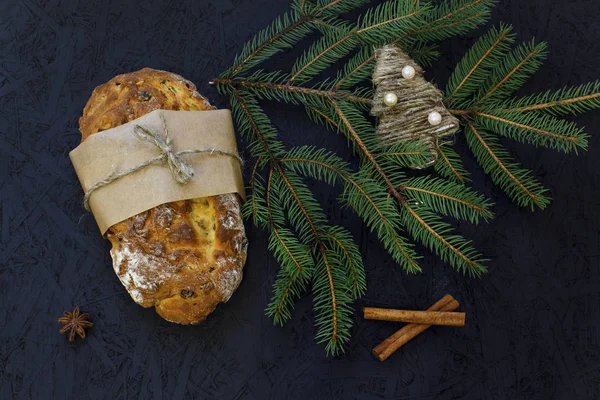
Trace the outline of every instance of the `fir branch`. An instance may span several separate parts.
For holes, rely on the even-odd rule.
[[[542,146],[562,151],[566,153],[574,151],[575,153],[579,149],[587,149],[587,140],[588,136],[575,123],[536,112],[521,113],[507,111],[509,112],[475,112],[475,117],[474,124],[521,142],[532,144],[536,146]]]
[[[550,200],[546,195],[547,190],[542,187],[531,175],[530,171],[522,169],[510,156],[495,137],[490,135],[483,131],[476,128],[471,122],[467,120],[466,125],[465,133],[468,145],[485,172],[490,176],[494,183],[504,190],[512,200],[522,207],[528,206],[533,210],[537,206],[543,209],[549,204]]]
[[[276,134],[270,122],[251,95],[234,89],[232,93],[232,107],[242,134],[249,136],[266,148],[259,152],[270,158],[272,168],[269,176],[267,192],[267,206],[270,218],[270,227],[280,232],[287,219],[298,233],[300,243],[306,246],[313,245],[317,250],[315,255],[317,272],[314,277],[315,304],[329,304],[329,311],[321,310],[317,312],[318,342],[326,341],[326,351],[336,353],[343,350],[343,345],[349,336],[350,310],[348,306],[351,298],[344,287],[339,278],[340,272],[346,267],[331,263],[331,252],[321,238],[321,233],[330,230],[322,210],[302,181],[290,171],[284,172],[279,161],[285,151],[280,143],[274,138]],[[281,279],[276,282],[274,297],[267,312],[279,321],[284,321],[290,309],[292,295],[299,290],[301,281],[296,280],[289,274],[281,272]],[[282,257],[289,252],[281,250],[281,241],[272,240],[275,246],[279,243]],[[271,199],[277,200],[278,207],[270,206]],[[328,286],[323,284],[323,276],[327,277]]]
[[[244,47],[236,57],[232,66],[219,77],[224,78],[232,78],[259,65],[276,54],[293,47],[297,43],[312,32],[313,28],[325,24],[336,26],[329,20],[340,14],[364,5],[368,0],[342,0],[320,1],[318,5],[312,6],[303,0],[293,2],[291,11],[278,18],[268,27],[257,33]]]
[[[558,116],[570,114],[574,115],[600,108],[600,81],[597,81],[573,87],[566,87],[556,91],[548,91],[544,93],[525,97],[498,104],[494,104],[489,107],[491,109],[500,109],[517,113],[522,113],[532,111],[538,111],[547,113],[551,115]]]
[[[338,30],[329,35],[325,36],[313,44],[297,61],[294,66],[288,83],[291,84],[295,81],[306,82],[348,54],[360,44],[370,44],[383,43],[414,29],[422,24],[422,15],[427,12],[427,6],[419,7],[412,2],[388,1],[368,10],[353,28],[346,31]]]
[[[346,284],[351,287],[352,299],[358,299],[366,293],[366,275],[360,251],[350,235],[345,230],[337,228],[331,228],[329,231],[323,234],[323,240],[328,243],[328,246],[335,252],[336,256],[347,270],[348,280]]]
[[[269,221],[269,212],[265,201],[266,191],[262,177],[257,173],[259,165],[261,161],[261,157],[258,157],[253,167],[249,183],[248,190],[250,194],[248,199],[242,206],[242,216],[247,219],[252,218],[255,225],[260,226],[265,226]]]
[[[467,53],[463,59],[457,65],[447,85],[445,102],[448,106],[453,107],[459,106],[469,100],[469,96],[478,90],[479,88],[488,78],[490,70],[495,64],[505,56],[514,40],[511,34],[512,27],[501,25],[499,29],[493,29],[479,39]]]
[[[399,201],[401,211],[407,210],[404,219],[404,224],[413,237],[419,240],[437,253],[445,261],[449,262],[453,267],[473,275],[478,275],[486,269],[481,264],[483,260],[473,248],[461,237],[457,235],[446,237],[439,233],[417,212],[408,204],[405,197],[399,193],[389,176],[377,162],[369,150],[367,145],[363,140],[369,130],[362,123],[361,135],[358,134],[356,128],[351,124],[347,113],[354,121],[360,121],[360,116],[352,112],[352,108],[344,105],[341,106],[334,101],[332,101],[334,107],[343,127],[349,138],[360,151],[369,167],[374,169],[387,187],[388,193]],[[448,228],[444,223],[436,220],[431,215],[429,219],[435,220],[435,227],[443,228],[443,232],[447,232]]]
[[[348,164],[333,154],[308,146],[291,150],[288,157],[281,159],[282,165],[292,169],[296,172],[331,184],[341,181],[345,183],[343,199],[371,229],[376,232],[385,247],[399,264],[408,272],[414,273],[421,270],[416,261],[417,257],[409,244],[398,234],[400,227],[397,217],[397,210],[388,200],[385,188],[383,188],[368,176],[352,175],[348,168]]]
[[[411,205],[405,202],[403,208],[401,208],[403,223],[409,233],[418,240],[437,254],[443,261],[448,263],[462,273],[472,276],[479,276],[487,270],[482,264],[485,260],[481,256],[470,244],[470,243],[460,236],[450,234],[452,227],[448,224],[441,220],[438,216],[427,210],[422,210],[416,211],[416,205]]]
[[[313,301],[317,330],[316,343],[326,343],[325,349],[327,355],[335,355],[344,351],[343,345],[350,339],[350,330],[352,326],[352,320],[350,316],[352,312],[350,305],[352,301],[351,294],[343,289],[346,283],[344,268],[339,258],[335,256],[335,251],[323,243],[321,247],[322,257],[318,258],[313,286],[314,297]]]
[[[283,325],[291,316],[291,311],[294,305],[294,298],[299,297],[306,287],[313,274],[314,261],[309,255],[308,246],[300,243],[292,233],[281,226],[286,223],[280,200],[275,195],[273,199],[271,187],[273,180],[273,169],[270,168],[266,192],[266,204],[269,216],[269,226],[271,230],[268,247],[280,264],[280,270],[273,286],[273,293],[272,298],[265,311],[268,316],[272,317],[276,324]]]
[[[425,42],[440,41],[450,37],[460,35],[481,25],[486,22],[490,15],[491,9],[496,0],[452,0],[442,2],[435,7],[423,27],[407,34],[406,37],[400,37],[399,42],[405,39],[410,35],[413,39]]]
[[[505,57],[504,61],[494,68],[487,82],[482,86],[476,99],[478,104],[482,104],[505,99],[521,87],[532,74],[538,70],[546,56],[546,42],[536,44],[533,40],[518,47]]]
[[[463,185],[425,176],[414,178],[404,181],[398,190],[407,197],[407,201],[413,200],[420,206],[427,207],[429,211],[436,212],[459,219],[469,220],[472,223],[478,223],[480,218],[486,221],[493,218],[493,214],[490,210],[491,204],[487,199]]]
[[[273,287],[273,293],[272,298],[266,309],[266,314],[273,319],[276,324],[282,325],[290,318],[294,303],[294,299],[299,297],[304,292],[314,273],[314,263],[307,246],[302,244],[294,237],[292,233],[281,228],[272,227],[269,239],[269,243],[268,247],[273,253],[280,266],[280,270]]]
[[[283,84],[243,79],[214,79],[211,83],[222,89],[227,87],[238,88],[243,88],[250,91],[261,99],[285,101],[290,103],[297,104],[315,103],[315,100],[310,98],[325,99],[335,98],[341,100],[370,105],[372,101],[371,98],[356,96],[346,91],[328,90]],[[320,100],[317,100],[317,104],[320,104]]]
[[[299,232],[301,242],[308,241],[306,230],[310,229],[317,250],[316,269],[313,281],[313,288],[317,325],[319,329],[316,336],[318,343],[326,342],[326,352],[336,354],[343,350],[343,344],[349,339],[349,330],[351,326],[350,311],[348,305],[352,300],[346,292],[341,275],[343,268],[331,255],[330,250],[323,241],[321,237],[321,232],[327,229],[324,216],[321,216],[322,212],[317,204],[310,200],[310,195],[299,180],[278,168],[278,176],[282,183],[273,193],[277,193],[281,197],[282,209],[286,210],[291,224],[295,226]],[[325,303],[329,307],[322,307]]]
[[[451,143],[442,143],[437,145],[436,150],[438,154],[438,157],[433,167],[437,174],[447,179],[463,184],[470,181],[469,174],[462,164],[460,157],[452,148]]]
[[[489,16],[493,1],[487,0],[455,0],[449,2],[445,2],[435,7],[432,12],[425,14],[426,21],[418,28],[407,32],[392,39],[392,43],[405,47],[410,52],[418,52],[420,46],[427,47],[426,42],[440,41],[449,37],[464,33],[484,23]],[[335,88],[349,88],[370,78],[375,62],[375,56],[371,48],[367,47],[347,63],[343,70],[339,73],[335,83]],[[405,42],[410,39],[409,43]]]
[[[373,50],[369,47],[365,47],[355,55],[346,63],[341,71],[339,71],[337,77],[334,82],[333,88],[338,90],[351,88],[371,77],[374,66],[374,57]]]
[[[459,271],[472,276],[485,272],[482,256],[462,237],[453,233],[443,216],[464,219],[475,223],[492,217],[488,200],[464,186],[469,176],[449,143],[438,143],[435,170],[443,178],[406,178],[405,168],[431,157],[431,149],[403,144],[384,148],[370,121],[362,113],[371,107],[372,89],[356,87],[370,76],[375,63],[371,46],[394,42],[422,63],[437,57],[431,43],[476,27],[487,19],[494,0],[451,0],[440,3],[389,1],[369,10],[354,25],[336,18],[339,14],[363,4],[364,0],[293,0],[293,10],[248,44],[231,69],[214,82],[219,92],[231,95],[233,112],[242,133],[248,139],[251,154],[258,158],[250,180],[248,205],[244,205],[244,215],[269,228],[271,245],[282,267],[274,286],[274,296],[267,310],[278,324],[290,318],[294,300],[312,279],[317,326],[317,341],[326,343],[327,354],[340,352],[348,339],[352,322],[350,303],[365,292],[364,266],[357,247],[343,228],[330,226],[321,207],[304,181],[307,177],[331,184],[343,183],[342,203],[350,207],[376,235],[393,258],[408,272],[420,271],[413,245],[400,234],[405,231]],[[526,43],[506,55],[513,40],[509,27],[503,25],[482,37],[458,65],[446,90],[446,102],[465,125],[467,144],[486,173],[519,205],[544,208],[549,202],[545,189],[512,159],[492,131],[513,139],[566,151],[576,151],[587,146],[587,136],[571,122],[559,120],[554,116],[581,112],[600,107],[600,82],[513,100],[508,99],[540,65],[545,53],[545,44]],[[358,172],[352,171],[349,164],[331,152],[308,146],[286,149],[278,138],[278,133],[257,103],[257,99],[274,100],[303,106],[312,119],[344,134],[361,160]],[[297,41],[315,28],[323,34],[296,62],[290,73],[259,71],[239,77]],[[304,84],[359,48],[333,80],[327,80],[309,87]],[[266,188],[258,172],[265,165],[271,166]],[[313,272],[302,274],[301,252]]]

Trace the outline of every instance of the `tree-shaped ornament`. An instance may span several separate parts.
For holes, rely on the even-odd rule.
[[[438,143],[441,138],[453,135],[459,130],[459,122],[453,115],[448,112],[443,103],[443,93],[433,84],[424,78],[423,71],[419,65],[397,46],[393,45],[387,45],[376,50],[376,62],[372,80],[375,87],[374,99],[371,111],[372,115],[378,118],[377,133],[385,145],[392,145],[402,142],[423,142],[431,150],[430,155],[424,163],[411,166],[417,169],[425,168],[434,164],[437,158],[437,151]]]

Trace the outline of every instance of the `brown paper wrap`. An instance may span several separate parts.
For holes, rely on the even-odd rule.
[[[134,126],[138,125],[155,132],[163,132],[163,124],[160,113],[164,116],[172,142],[173,151],[211,148],[237,154],[237,148],[230,110],[198,111],[182,111],[156,110],[126,124],[92,135],[69,154],[84,192],[88,191],[90,187],[114,173],[132,168],[160,154],[160,148],[141,140],[134,134]],[[231,156],[200,153],[181,156],[194,171],[194,175],[188,184],[180,184],[175,180],[167,164],[150,165],[95,190],[89,198],[89,206],[103,235],[114,224],[164,203],[236,192],[244,199],[244,184],[239,160]]]

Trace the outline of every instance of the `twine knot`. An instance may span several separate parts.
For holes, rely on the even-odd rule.
[[[171,140],[166,122],[163,114],[161,112],[160,116],[163,126],[164,138],[160,131],[154,132],[140,125],[134,125],[134,134],[141,140],[155,145],[161,152],[161,159],[163,163],[166,161],[174,178],[178,183],[185,184],[189,183],[194,174],[193,168],[185,161],[180,157],[180,153],[174,152],[172,147]]]

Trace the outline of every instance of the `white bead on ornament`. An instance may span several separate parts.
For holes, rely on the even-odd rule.
[[[403,77],[404,78],[409,80],[414,78],[416,74],[416,72],[415,68],[409,65],[408,65],[404,67],[403,68],[401,72],[401,73]]]
[[[389,92],[390,93],[386,93],[384,97],[384,103],[389,107],[391,107],[397,104],[398,100],[398,98],[396,94]]]
[[[428,121],[430,125],[435,126],[440,125],[442,121],[442,117],[440,113],[436,111],[432,111],[434,112],[429,113],[428,117]]]

